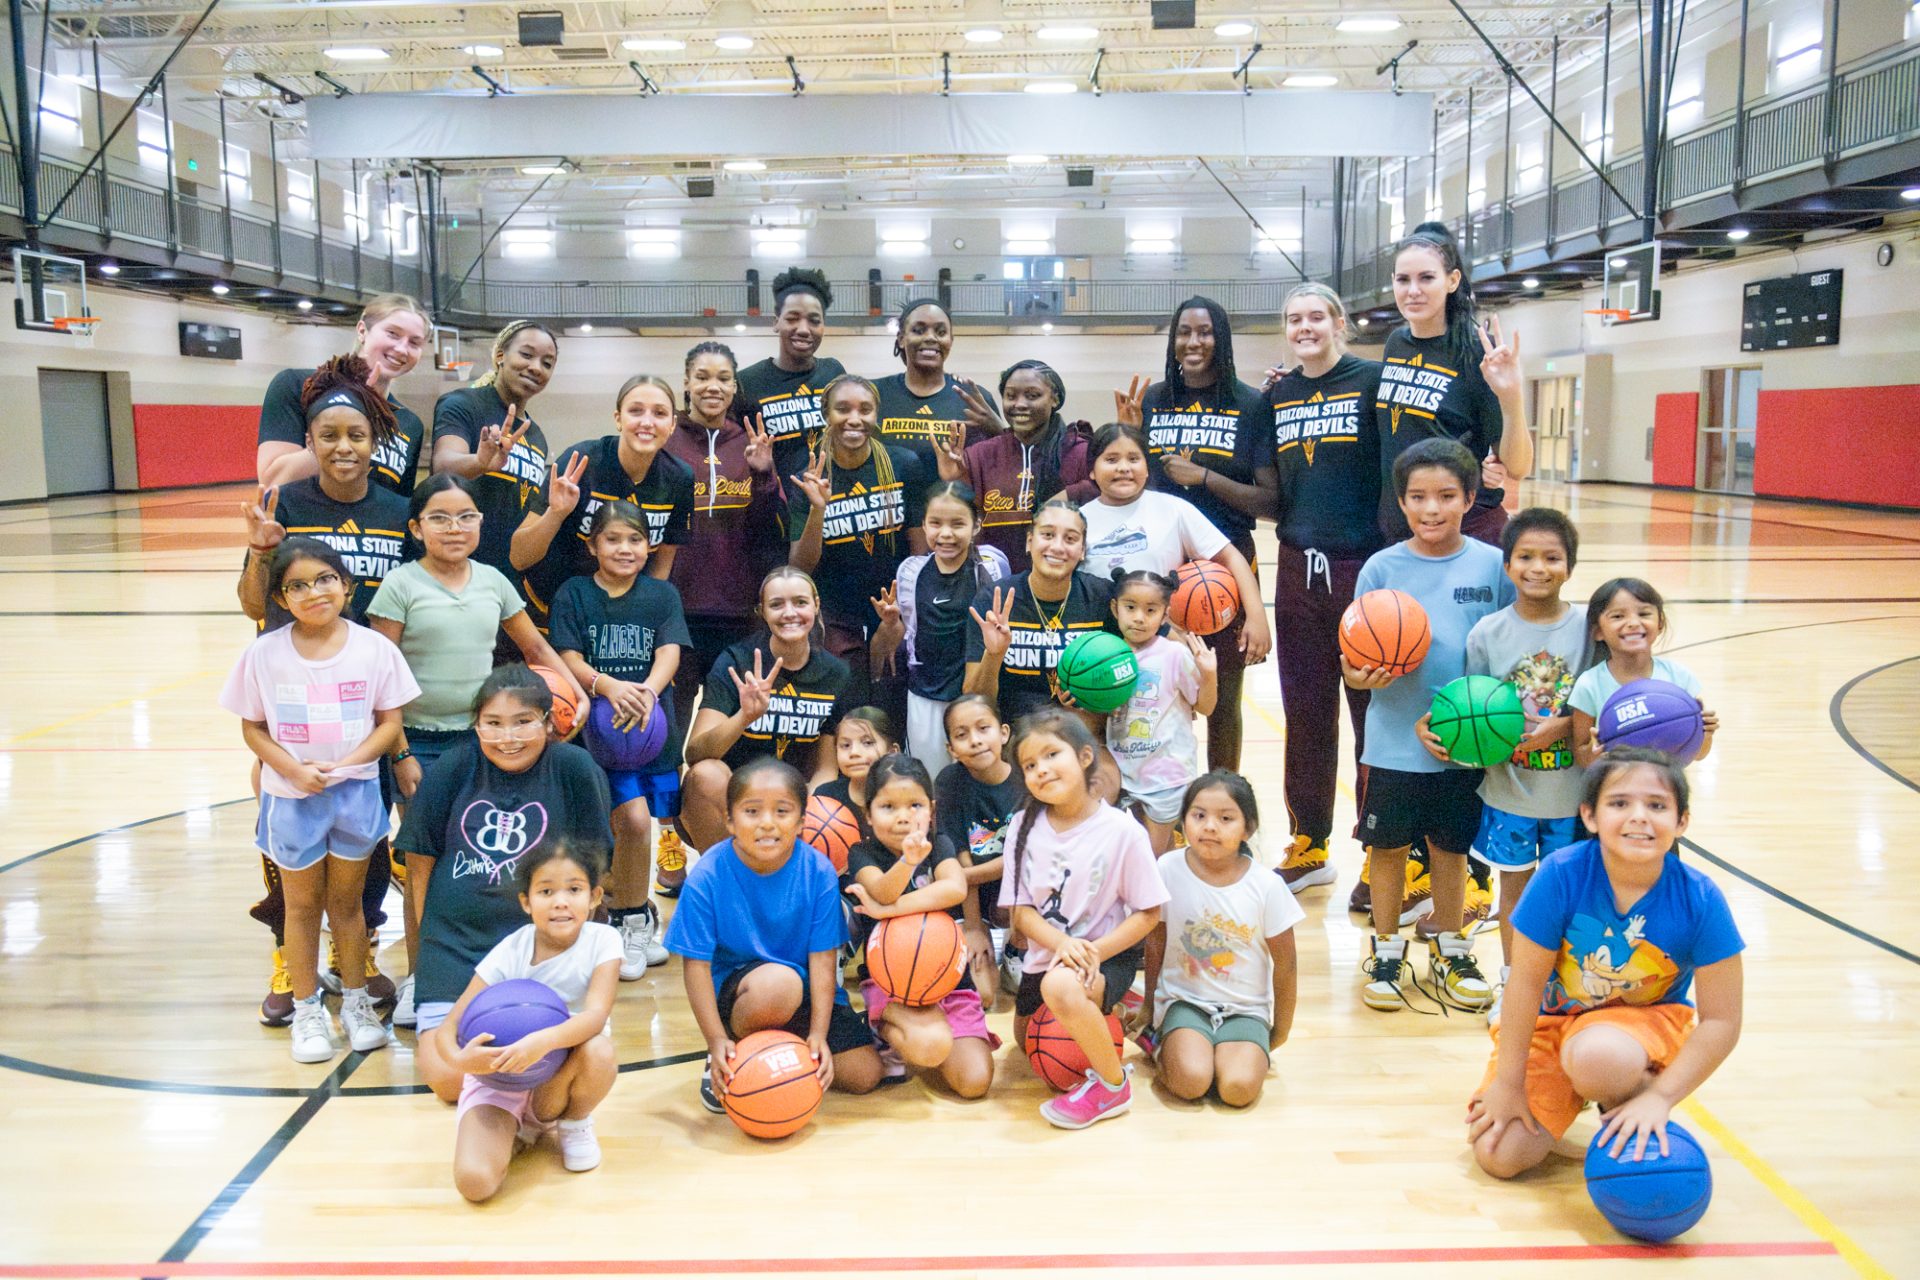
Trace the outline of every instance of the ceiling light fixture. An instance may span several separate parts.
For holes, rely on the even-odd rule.
[[[714,41],[715,46],[722,50],[738,52],[749,50],[755,45],[751,37],[743,35],[726,35],[717,37]]]
[[[1337,30],[1349,33],[1385,33],[1397,30],[1403,25],[1399,19],[1390,17],[1352,17],[1344,19],[1337,24]]]
[[[1238,38],[1252,34],[1255,29],[1253,24],[1245,21],[1228,21],[1217,24],[1213,29],[1214,35],[1225,38]]]
[[[1330,74],[1295,74],[1287,77],[1283,82],[1284,87],[1311,88],[1322,88],[1334,86],[1338,83],[1338,77]]]
[[[1920,201],[1920,186],[1905,189],[1901,191],[1900,196],[1903,201],[1913,202]]]
[[[224,283],[215,283],[211,288],[211,292],[217,296],[226,296],[230,291],[229,286]]]
[[[723,169],[728,172],[739,173],[763,172],[767,167],[763,161],[756,159],[741,159],[728,161],[723,164]]]
[[[996,28],[972,28],[964,32],[964,39],[970,43],[981,44],[997,43],[1004,38],[1004,32]]]
[[[675,52],[684,50],[686,46],[684,41],[671,38],[635,38],[622,41],[622,47],[628,51],[643,52]]]
[[[1050,157],[1044,154],[1030,153],[1009,155],[1008,164],[1018,166],[1026,166],[1043,165],[1049,162]]]
[[[1077,93],[1078,85],[1070,81],[1049,80],[1029,82],[1023,86],[1025,92],[1033,94],[1043,94],[1061,95]]]
[[[373,47],[344,46],[329,48],[324,51],[326,56],[337,61],[386,61],[390,55],[386,50]]]
[[[476,58],[495,58],[503,56],[503,49],[498,46],[483,44],[475,44],[462,47],[461,52]]]
[[[1098,27],[1061,25],[1040,27],[1035,33],[1038,39],[1048,41],[1082,41],[1096,39],[1101,35]]]
[[[112,276],[119,274],[121,269],[118,264],[110,261],[99,263],[96,269],[98,273],[103,275]]]
[[[1749,237],[1751,233],[1748,229],[1736,227],[1731,229],[1727,233],[1727,238],[1731,241],[1738,242],[1743,241]]]
[[[1529,290],[1538,288],[1541,282],[1538,277],[1532,276],[1523,278],[1522,287]]]
[[[589,322],[583,322],[578,327],[578,332],[582,334],[590,334],[595,331],[593,324]]]
[[[525,175],[532,176],[549,176],[561,174],[566,172],[565,166],[546,164],[542,165],[521,166],[520,172]]]
[[[745,333],[747,326],[742,322],[736,322],[734,326],[734,331],[737,333]]]
[[[301,298],[296,304],[297,309],[303,312],[307,312],[312,310],[314,303],[309,299]]]

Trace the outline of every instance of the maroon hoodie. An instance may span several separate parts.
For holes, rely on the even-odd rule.
[[[1030,474],[1031,452],[1011,430],[968,446],[966,453],[970,482],[979,499],[982,510],[981,544],[999,548],[1008,558],[1016,575],[1030,569],[1026,540],[1034,508],[1064,489],[1078,501],[1091,496],[1089,444],[1086,438],[1069,429],[1061,449],[1057,484],[1052,492],[1035,494],[1036,479]]]
[[[785,561],[787,548],[782,518],[786,504],[777,474],[753,472],[746,460],[747,432],[730,416],[720,430],[710,430],[682,414],[666,445],[667,452],[694,471],[692,531],[677,553],[670,579],[681,595],[687,616],[747,619],[753,616],[760,580],[769,569]]]

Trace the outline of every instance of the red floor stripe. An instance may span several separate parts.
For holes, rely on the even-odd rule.
[[[210,1262],[95,1264],[0,1264],[0,1276],[71,1280],[104,1277],[489,1276],[803,1274],[901,1271],[914,1272],[1109,1269],[1119,1270],[1330,1265],[1414,1265],[1438,1263],[1508,1263],[1836,1256],[1837,1250],[1829,1241],[1796,1241],[1667,1245],[1606,1244],[1220,1252],[1216,1253],[1133,1253],[1023,1256],[799,1258],[769,1259],[497,1260],[282,1262]]]

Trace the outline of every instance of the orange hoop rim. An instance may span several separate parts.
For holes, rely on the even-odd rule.
[[[64,332],[76,327],[91,327],[100,323],[105,317],[93,316],[64,317],[49,317],[49,322],[58,330]]]
[[[1630,310],[1622,308],[1602,308],[1598,309],[1588,309],[1585,313],[1600,316],[1605,321],[1619,322],[1629,320],[1632,314]]]

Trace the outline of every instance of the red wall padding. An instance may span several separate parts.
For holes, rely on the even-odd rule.
[[[1689,488],[1695,485],[1696,441],[1699,407],[1699,392],[1657,394],[1655,402],[1652,478],[1653,484]]]
[[[1920,508],[1920,384],[1759,392],[1755,450],[1755,494]]]
[[[257,404],[217,405],[139,404],[132,406],[139,488],[152,489],[251,480],[256,476],[256,452],[260,410]]]

